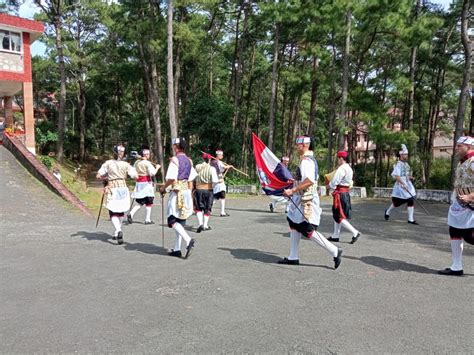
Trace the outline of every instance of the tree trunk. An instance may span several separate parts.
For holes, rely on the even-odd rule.
[[[64,147],[65,125],[66,90],[66,72],[63,48],[62,38],[61,34],[62,28],[61,14],[59,12],[55,17],[54,25],[56,34],[56,45],[58,56],[58,61],[60,76],[60,92],[58,114],[58,121],[57,126],[58,130],[57,153],[57,158],[60,163],[62,163],[64,159]]]
[[[277,103],[277,94],[278,72],[278,57],[279,35],[279,24],[277,23],[275,27],[274,51],[272,69],[272,75],[271,94],[270,101],[269,124],[269,128],[268,145],[269,149],[273,151],[274,139],[275,119],[275,115]]]
[[[174,85],[173,62],[173,0],[168,0],[167,23],[167,80],[168,102],[168,110],[169,114],[170,130],[172,138],[178,138],[178,128],[176,118],[175,108]]]
[[[469,12],[471,0],[464,0],[461,17],[461,36],[464,52],[464,65],[462,85],[461,84],[456,121],[453,145],[453,152],[458,139],[463,133],[464,121],[466,114],[466,110],[469,93],[469,87],[471,72],[470,73],[472,56],[470,40],[468,36]],[[452,154],[451,171],[451,187],[454,184],[455,172],[456,167],[459,161],[457,154]]]
[[[314,56],[312,66],[312,80],[311,97],[310,108],[308,128],[306,133],[309,135],[314,135],[314,130],[316,118],[317,100],[319,82],[318,73],[317,71],[319,66],[319,58],[316,56]]]
[[[346,27],[347,25],[344,50],[343,63],[342,91],[341,106],[339,117],[340,122],[340,129],[338,143],[338,149],[343,150],[345,146],[345,132],[346,126],[345,122],[346,114],[346,106],[348,94],[349,67],[349,61],[351,37],[352,11],[349,9],[346,15]]]
[[[85,87],[85,83],[83,78],[79,78],[79,92],[78,96],[79,108],[79,142],[80,140],[79,149],[79,158],[80,162],[83,162],[85,157],[85,125],[86,127],[85,120],[86,102]]]
[[[411,50],[410,71],[410,85],[408,101],[408,128],[411,129],[413,128],[414,120],[414,102],[415,80],[416,69],[417,51],[417,47],[418,46],[414,45]],[[421,6],[421,0],[416,0],[415,11],[413,21],[413,23],[417,21]]]

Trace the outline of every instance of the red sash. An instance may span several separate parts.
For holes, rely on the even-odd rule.
[[[136,181],[139,182],[151,182],[151,177],[149,176],[139,176]]]
[[[343,210],[340,197],[340,193],[347,193],[350,191],[349,187],[345,186],[337,185],[336,189],[335,190],[332,194],[333,198],[333,208],[339,211],[339,221],[336,223],[340,223],[343,219],[346,219],[346,217]]]

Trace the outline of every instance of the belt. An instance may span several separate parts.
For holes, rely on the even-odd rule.
[[[196,183],[196,189],[205,190],[212,190],[212,183]]]
[[[138,176],[137,180],[135,181],[140,182],[151,182],[151,177],[147,175],[142,175],[144,176]]]

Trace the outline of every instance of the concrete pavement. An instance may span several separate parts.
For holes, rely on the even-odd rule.
[[[354,226],[363,232],[360,241],[350,246],[350,234],[342,234],[343,262],[338,270],[334,271],[332,257],[311,241],[301,240],[301,266],[277,265],[276,260],[289,254],[288,230],[284,212],[269,213],[267,197],[237,198],[227,200],[229,218],[211,217],[212,230],[198,234],[190,230],[191,236],[197,239],[195,251],[187,261],[165,255],[174,243],[174,231],[165,228],[165,247],[161,247],[161,205],[155,205],[152,216],[157,225],[143,225],[144,209],[136,214],[134,224],[124,227],[124,245],[118,246],[111,239],[112,225],[104,218],[96,231],[94,219],[82,215],[40,184],[21,167],[6,149],[0,147],[0,353],[111,353],[145,352],[164,353],[268,352],[277,353],[471,353],[474,345],[471,334],[474,329],[472,299],[474,275],[474,247],[465,244],[464,277],[445,277],[437,275],[436,270],[450,266],[450,250],[446,224],[447,204],[424,203],[433,215],[427,216],[417,210],[415,216],[421,226],[407,225],[405,209],[397,209],[389,222],[383,220],[383,210],[390,202],[370,199],[354,201]],[[329,237],[333,224],[330,212],[330,201],[325,199],[320,231]],[[190,227],[197,227],[196,217],[189,218]]]

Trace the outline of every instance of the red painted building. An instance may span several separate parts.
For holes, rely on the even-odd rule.
[[[33,109],[33,101],[32,78],[30,45],[44,32],[44,25],[40,22],[0,13],[0,116],[6,117],[5,118],[7,128],[13,128],[13,96],[21,93],[23,97],[23,108],[25,139],[25,145],[31,152],[35,153],[35,135]]]

